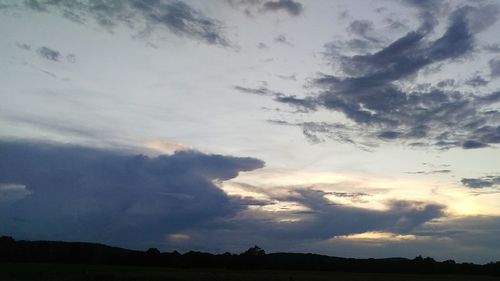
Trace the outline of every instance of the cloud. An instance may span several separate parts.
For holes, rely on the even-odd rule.
[[[366,36],[367,33],[373,30],[373,23],[372,21],[364,20],[355,20],[354,22],[353,20],[347,29],[347,30],[356,34],[363,37]]]
[[[282,34],[278,35],[278,36],[274,38],[274,42],[275,42],[291,46],[294,46],[287,38],[284,34]]]
[[[279,0],[277,1],[268,1],[264,3],[262,7],[262,11],[271,11],[273,12],[282,10],[287,12],[288,13],[293,16],[297,16],[301,14],[304,10],[302,4],[298,2],[291,0]]]
[[[346,124],[337,122],[315,122],[311,121],[307,122],[289,122],[285,120],[267,120],[269,123],[282,126],[286,126],[299,127],[306,138],[310,143],[315,144],[323,142],[329,139],[339,142],[352,144],[365,151],[369,151],[376,145],[368,141],[361,140],[359,141],[354,139],[359,137],[362,131],[362,129],[356,126],[350,126]],[[303,111],[299,109],[295,112],[309,112],[309,110]],[[314,102],[310,104],[314,107]]]
[[[16,46],[21,49],[28,51],[32,50],[31,49],[31,45],[24,43],[17,43]]]
[[[385,139],[390,139],[390,140],[399,138],[401,135],[401,133],[400,132],[392,131],[385,131],[378,134],[379,139],[380,138]]]
[[[260,41],[257,45],[257,48],[260,49],[267,49],[268,47],[265,43],[261,42]]]
[[[500,58],[494,58],[489,61],[490,72],[490,76],[493,78],[495,78],[500,77]]]
[[[152,150],[157,152],[161,152],[163,154],[171,154],[180,151],[187,151],[194,150],[190,146],[180,143],[175,142],[171,142],[164,140],[159,139],[155,139],[155,140],[146,141],[144,144],[146,147]]]
[[[443,169],[439,170],[425,171],[409,172],[406,173],[410,174],[422,174],[426,175],[433,174],[447,174],[452,172],[451,170],[447,169]]]
[[[455,84],[455,80],[453,79],[445,79],[438,82],[436,86],[440,88],[451,87],[453,87]]]
[[[168,239],[175,242],[184,242],[190,240],[191,237],[189,235],[185,234],[171,234],[167,236]]]
[[[297,81],[297,79],[296,74],[287,75],[283,75],[277,74],[276,76],[282,79],[287,80]]]
[[[135,248],[162,247],[169,245],[176,248],[180,241],[187,247],[201,249],[209,243],[213,240],[229,238],[226,244],[247,246],[247,241],[260,242],[263,238],[290,244],[307,241],[328,239],[334,236],[345,235],[375,231],[402,234],[410,233],[421,225],[444,215],[444,206],[438,204],[409,201],[388,201],[384,210],[367,209],[335,203],[329,200],[329,196],[352,202],[365,201],[370,195],[363,192],[325,192],[306,187],[295,188],[288,193],[278,195],[268,194],[269,198],[259,199],[248,197],[226,195],[215,183],[235,178],[239,172],[257,169],[263,167],[263,162],[256,159],[204,154],[196,151],[178,151],[171,155],[152,157],[125,154],[115,151],[52,144],[0,142],[0,182],[13,184],[0,184],[0,198],[11,198],[0,202],[0,220],[5,233],[21,239],[44,239],[94,241]],[[281,210],[287,215],[298,217],[297,221],[279,222],[283,213],[257,211],[278,203],[299,205],[307,211]]]
[[[486,177],[476,178],[462,178],[461,183],[465,186],[472,188],[481,188],[494,187],[498,185],[500,185],[500,176],[484,176]]]
[[[333,42],[328,43],[325,45],[326,49],[326,55],[333,59],[339,59],[343,57],[342,52],[368,53],[370,51],[375,49],[379,44],[376,42],[364,39],[355,38],[350,40],[342,41],[341,40]]]
[[[381,41],[378,39],[372,34],[374,29],[374,26],[372,21],[364,20],[355,20],[350,23],[350,24],[347,29],[347,31],[363,38],[370,42],[380,43]],[[371,43],[367,43],[365,44],[369,44]]]
[[[500,44],[498,43],[496,44],[488,44],[483,47],[484,50],[488,52],[495,53],[500,53]]]
[[[488,146],[488,144],[479,141],[473,140],[466,140],[462,145],[463,148],[466,149],[470,149],[483,148]]]
[[[37,53],[42,57],[48,60],[58,62],[61,60],[62,56],[60,52],[44,46],[37,49]]]
[[[500,216],[470,216],[468,217],[450,217],[426,223],[416,229],[412,233],[402,234],[375,231],[356,235],[341,236],[331,239],[314,243],[305,242],[301,248],[310,251],[327,253],[333,252],[338,256],[361,257],[365,258],[376,257],[393,257],[396,251],[399,256],[413,258],[419,255],[432,257],[438,260],[447,260],[451,258],[457,262],[473,262],[484,264],[500,260],[499,249],[500,245],[497,238],[499,234]]]
[[[438,87],[431,86],[420,88],[410,82],[413,77],[432,65],[455,62],[473,53],[475,46],[475,34],[485,29],[496,21],[498,10],[496,6],[486,6],[474,7],[466,6],[457,9],[450,14],[448,27],[443,34],[435,39],[428,26],[419,28],[415,31],[411,31],[383,48],[373,53],[350,56],[336,56],[331,62],[338,63],[341,76],[323,74],[310,84],[320,90],[303,99],[307,103],[310,110],[316,110],[322,108],[343,113],[348,119],[361,128],[359,132],[360,136],[372,135],[385,140],[425,143],[441,149],[447,149],[452,147],[479,148],[500,142],[496,132],[490,132],[490,138],[477,133],[482,128],[496,128],[500,117],[499,110],[490,108],[492,104],[500,102],[499,93],[474,94],[449,88],[453,83],[439,83]],[[492,15],[489,19],[479,20],[481,13]],[[359,32],[366,30],[359,26]],[[485,84],[476,78],[475,82]],[[293,102],[300,103],[301,99]]]
[[[68,1],[32,0],[24,2],[26,6],[37,12],[45,12],[55,10],[59,12],[65,17],[77,23],[87,24],[88,20],[92,19],[101,27],[107,29],[113,29],[118,24],[136,31],[143,36],[156,28],[165,28],[180,36],[184,36],[199,40],[209,44],[224,46],[230,46],[230,42],[223,34],[223,24],[219,21],[205,15],[200,11],[194,9],[186,3],[179,1],[148,0],[148,1],[137,0],[115,1],[111,0],[97,1],[80,1],[76,2]]]
[[[244,14],[250,17],[254,17],[258,13],[264,13],[271,12],[275,13],[278,12],[283,11],[294,17],[298,16],[302,14],[304,10],[303,5],[299,2],[292,0],[278,0],[274,1],[254,0],[225,0],[232,8],[243,9]]]
[[[330,193],[308,188],[294,189],[289,195],[278,196],[273,199],[286,202],[293,202],[306,207],[308,211],[296,213],[302,216],[300,220],[286,223],[272,224],[265,226],[260,226],[266,234],[290,241],[297,240],[301,241],[329,239],[335,236],[347,235],[375,231],[403,234],[409,233],[423,224],[434,219],[444,216],[444,206],[437,204],[409,201],[388,201],[386,210],[373,210],[334,203],[325,197]],[[338,193],[333,196],[350,196],[359,197],[359,194],[346,194]]]
[[[263,86],[256,88],[251,88],[239,86],[235,86],[234,89],[244,93],[264,96],[268,96],[273,97],[275,101],[281,103],[285,103],[291,106],[296,108],[298,112],[307,112],[311,110],[315,110],[316,106],[315,102],[311,99],[307,99],[299,98],[293,95],[286,95],[282,93],[273,91]]]
[[[473,87],[480,87],[488,85],[489,81],[484,79],[484,78],[478,75],[475,75],[475,76],[471,78],[466,81],[465,80],[465,84],[469,85]]]
[[[0,207],[2,203],[7,203],[23,199],[25,197],[31,194],[31,192],[27,189],[25,185],[21,184],[5,183],[4,184],[0,183]]]
[[[49,144],[0,142],[0,182],[17,184],[1,185],[0,192],[2,198],[14,191],[23,193],[16,201],[7,205],[0,205],[0,219],[4,233],[24,239],[52,239],[108,242],[129,247],[142,247],[163,241],[166,235],[178,233],[202,226],[208,228],[218,219],[231,217],[246,207],[238,201],[234,201],[216,186],[214,182],[227,180],[236,177],[239,172],[257,169],[263,167],[263,162],[253,158],[242,158],[205,154],[194,151],[184,151],[156,157],[148,157],[141,155],[128,155],[113,151]]]

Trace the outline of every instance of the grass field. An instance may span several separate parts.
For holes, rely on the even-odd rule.
[[[397,281],[428,280],[479,281],[500,280],[498,277],[478,276],[432,275],[375,274],[298,271],[245,271],[214,269],[191,269],[187,270],[152,267],[113,266],[95,265],[72,265],[50,264],[5,264],[0,264],[0,280],[59,281],[99,280],[114,281],[112,280],[143,281],[170,280],[195,281],[207,280],[220,281],[321,281],[325,280],[344,281]]]

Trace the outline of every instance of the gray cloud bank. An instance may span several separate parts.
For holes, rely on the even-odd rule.
[[[77,147],[27,143],[12,143],[0,142],[0,181],[3,187],[10,186],[10,198],[14,197],[13,192],[19,192],[18,200],[10,200],[0,203],[0,222],[3,232],[22,238],[33,239],[54,239],[110,242],[131,246],[162,242],[166,235],[191,228],[202,227],[210,227],[210,223],[220,218],[232,216],[244,207],[230,198],[222,191],[214,185],[213,181],[227,180],[236,177],[239,172],[252,170],[263,167],[263,162],[253,158],[240,158],[205,154],[193,151],[178,152],[172,155],[152,158],[141,155],[123,155],[116,152]]]
[[[309,188],[296,189],[283,196],[273,196],[268,200],[257,200],[253,198],[228,196],[213,183],[236,177],[241,171],[249,171],[263,167],[263,162],[253,158],[241,158],[186,151],[152,158],[141,155],[126,155],[118,152],[80,147],[45,144],[14,142],[0,142],[0,224],[4,233],[23,239],[43,239],[95,241],[136,248],[142,248],[153,245],[161,247],[169,244],[165,237],[171,234],[186,233],[197,239],[189,244],[193,248],[202,248],[211,234],[223,232],[230,237],[227,246],[263,242],[262,238],[292,243],[310,240],[324,240],[334,236],[371,231],[410,232],[429,221],[444,216],[445,206],[429,203],[405,201],[389,201],[387,210],[373,210],[331,203],[325,196],[330,195],[356,200],[369,194],[327,193]],[[252,213],[248,206],[262,206],[272,204],[277,201],[292,202],[306,207],[309,211],[291,213],[304,218],[296,222],[280,223],[275,212]]]

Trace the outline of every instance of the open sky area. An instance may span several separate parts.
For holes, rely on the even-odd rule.
[[[20,239],[98,242],[135,249],[156,247],[163,251],[241,252],[257,243],[268,252],[309,252],[348,257],[414,257],[418,255],[483,263],[500,260],[500,36],[500,1],[370,0],[222,0],[192,1],[160,0],[0,0],[0,234]]]

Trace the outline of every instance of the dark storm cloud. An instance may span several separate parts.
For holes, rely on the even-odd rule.
[[[227,243],[247,246],[248,241],[260,242],[262,238],[288,243],[327,239],[333,236],[361,233],[368,231],[389,231],[395,233],[407,233],[427,222],[444,215],[444,207],[436,204],[408,201],[389,201],[386,210],[374,210],[333,203],[327,196],[357,201],[363,200],[371,195],[363,192],[325,192],[307,188],[295,189],[286,195],[272,196],[268,199],[257,199],[250,197],[229,197],[212,183],[236,177],[239,172],[257,169],[263,167],[263,162],[252,158],[241,158],[203,154],[192,150],[152,158],[141,155],[128,155],[117,152],[87,148],[44,144],[0,142],[0,222],[5,233],[23,239],[79,240],[105,242],[128,247],[143,248],[153,245],[164,245],[166,235],[178,233],[187,233],[197,238],[190,247],[198,248],[210,241],[210,235],[216,233],[230,236],[223,247],[230,247]],[[296,222],[278,223],[274,212],[257,213],[252,216],[238,215],[249,206],[265,206],[272,205],[279,201],[292,202],[306,207],[310,211],[297,213],[302,219]],[[225,236],[217,235],[218,240]]]
[[[476,131],[480,128],[497,126],[499,118],[498,111],[485,109],[498,101],[496,93],[479,95],[446,88],[454,84],[451,80],[439,83],[438,87],[431,86],[422,88],[403,86],[407,81],[432,65],[454,62],[473,53],[475,46],[475,34],[485,29],[496,21],[498,10],[496,6],[486,6],[476,7],[464,6],[450,13],[448,27],[438,39],[431,39],[428,26],[410,32],[374,53],[350,56],[338,56],[331,62],[338,63],[343,76],[334,76],[324,74],[312,82],[312,86],[318,87],[321,91],[302,100],[317,107],[341,112],[356,124],[362,127],[361,135],[368,131],[374,136],[387,140],[413,141],[423,142],[444,149],[454,147],[479,148],[500,142],[495,133],[493,137],[476,136]],[[482,85],[487,82],[476,79],[468,82]],[[418,3],[420,8],[431,7],[435,4]],[[489,15],[487,19],[482,19],[483,12]]]
[[[282,10],[287,12],[288,13],[293,16],[297,16],[301,14],[303,11],[303,7],[301,3],[291,0],[279,0],[275,1],[268,1],[263,4],[262,9],[264,11],[278,11]]]
[[[234,201],[214,185],[213,181],[227,180],[236,177],[239,172],[254,170],[263,166],[263,161],[251,158],[240,158],[205,154],[193,151],[178,152],[172,155],[165,155],[152,158],[141,155],[125,155],[117,152],[87,148],[45,144],[0,142],[0,183],[25,187],[25,196],[19,200],[0,205],[0,219],[3,232],[20,238],[35,239],[54,239],[109,242],[131,247],[139,247],[163,242],[165,235],[202,226],[210,227],[210,223],[218,218],[229,217],[244,208],[240,199]]]
[[[472,188],[481,188],[494,187],[500,185],[500,176],[484,176],[486,177],[476,178],[462,178],[461,183],[465,186]]]
[[[209,44],[214,44],[224,46],[229,46],[230,44],[223,34],[223,25],[220,21],[206,16],[201,12],[194,9],[186,3],[179,1],[145,0],[138,0],[116,1],[112,0],[92,1],[77,1],[30,0],[25,2],[25,5],[35,11],[49,11],[53,9],[60,11],[63,16],[75,22],[84,23],[89,19],[93,19],[97,24],[106,29],[110,29],[119,24],[132,29],[143,35],[148,33],[153,28],[166,28],[178,35],[182,36],[186,36],[203,41]]]

